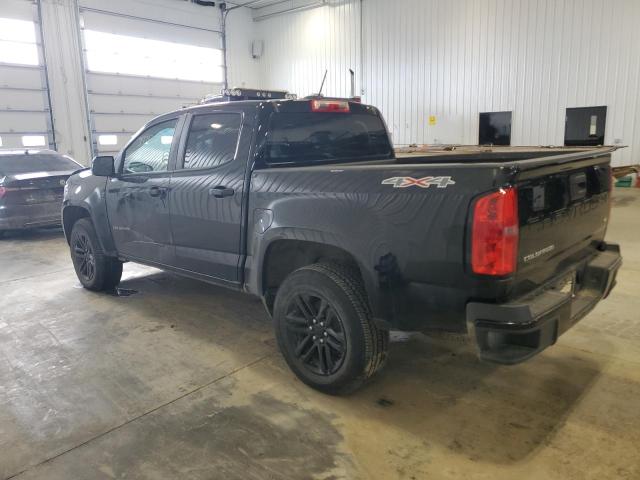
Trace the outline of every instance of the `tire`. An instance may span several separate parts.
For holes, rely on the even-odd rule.
[[[343,395],[355,391],[384,366],[387,356],[389,333],[377,327],[372,320],[363,284],[354,270],[344,266],[328,263],[317,263],[297,269],[287,277],[278,290],[274,307],[274,326],[279,348],[289,366],[299,379],[316,390],[333,395]]]
[[[89,219],[84,218],[77,221],[73,227],[70,240],[70,252],[76,275],[84,288],[94,291],[112,290],[119,284],[122,274],[122,262],[115,258],[104,255],[93,226]]]

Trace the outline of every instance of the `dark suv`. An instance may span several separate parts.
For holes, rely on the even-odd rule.
[[[0,150],[0,236],[5,231],[60,225],[60,210],[62,205],[64,185],[68,177],[82,167],[69,157],[50,150],[23,150]]]

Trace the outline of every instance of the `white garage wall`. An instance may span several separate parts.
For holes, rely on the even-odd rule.
[[[317,8],[259,20],[260,16],[269,15],[277,11],[278,6],[261,9],[253,15],[257,18],[256,37],[264,40],[264,52],[260,62],[261,74],[264,88],[289,91],[303,97],[318,92],[325,70],[329,70],[322,94],[329,96],[347,96],[350,92],[350,79],[348,68],[353,69],[358,77],[360,70],[360,28],[359,1],[333,3],[330,7]]]
[[[251,44],[255,38],[255,30],[256,26],[252,20],[252,14],[250,8],[238,8],[229,12],[227,18],[227,37],[228,79],[229,87],[259,87],[261,84],[260,60],[252,58]]]
[[[265,41],[265,53],[261,63],[264,85],[270,87],[284,87],[303,95],[316,90],[322,72],[328,67],[332,75],[327,94],[346,95],[348,91],[338,78],[347,65],[362,66],[356,70],[362,75],[363,101],[378,106],[384,113],[397,145],[416,143],[478,143],[478,112],[513,110],[512,145],[563,145],[565,107],[608,105],[605,143],[622,143],[630,147],[615,154],[614,162],[618,165],[640,163],[640,5],[637,0],[398,0],[391,2],[384,0],[332,1],[323,7],[269,18],[258,22],[258,35]],[[429,115],[436,115],[436,126],[427,125]],[[358,26],[362,23],[362,50]]]

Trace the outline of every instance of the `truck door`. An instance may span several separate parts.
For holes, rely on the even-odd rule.
[[[108,180],[106,198],[108,215],[117,249],[119,253],[132,258],[160,264],[170,263],[172,256],[172,247],[169,215],[170,181],[169,165],[177,150],[177,143],[174,139],[178,119],[176,118],[152,125],[139,134],[124,151],[121,157],[118,175]]]
[[[251,140],[251,128],[243,127],[243,114],[224,111],[210,112],[192,115],[187,122],[176,164],[171,181],[171,195],[169,199],[172,232],[175,249],[175,267],[229,282],[238,282],[241,251],[241,226],[244,179]]]

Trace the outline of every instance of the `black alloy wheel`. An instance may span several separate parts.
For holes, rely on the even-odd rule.
[[[276,295],[273,312],[275,332],[279,348],[290,368],[301,381],[321,392],[336,395],[348,394],[356,390],[375,374],[385,364],[388,342],[388,332],[378,327],[372,319],[365,290],[358,270],[353,267],[326,262],[320,262],[299,268],[288,275],[279,287]]]
[[[72,250],[75,262],[78,266],[78,273],[82,276],[85,281],[90,283],[94,280],[96,273],[96,257],[90,241],[87,235],[83,232],[82,232],[75,236]]]
[[[326,376],[334,374],[342,366],[347,350],[347,345],[344,325],[338,314],[325,298],[316,293],[303,292],[291,298],[287,307],[286,324],[288,346],[300,363],[314,374]]]
[[[82,218],[73,225],[69,242],[71,258],[78,278],[83,287],[95,291],[111,291],[119,284],[122,274],[122,263],[118,258],[104,254],[92,223],[89,218]]]

